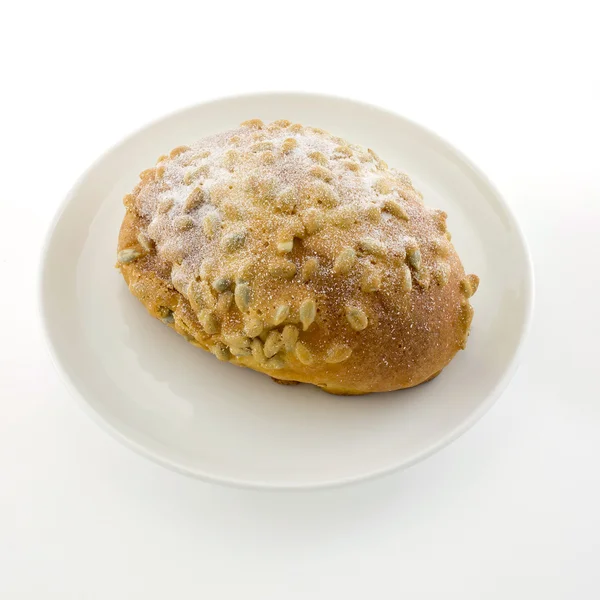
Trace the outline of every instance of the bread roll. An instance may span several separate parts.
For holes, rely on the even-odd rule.
[[[480,282],[475,275],[467,275],[450,240],[444,211],[427,208],[407,175],[390,168],[375,153],[318,129],[280,120],[267,125],[253,119],[236,128],[172,150],[140,175],[140,183],[124,199],[126,210],[119,237],[117,263],[132,293],[145,305],[148,311],[195,345],[213,353],[219,360],[261,371],[279,381],[311,383],[330,393],[350,395],[409,388],[435,377],[466,344],[473,313],[469,300]]]

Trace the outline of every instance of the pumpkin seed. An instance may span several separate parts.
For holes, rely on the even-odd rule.
[[[219,292],[223,292],[227,291],[230,287],[232,283],[230,279],[222,277],[220,277],[213,280],[212,286],[215,290]]]

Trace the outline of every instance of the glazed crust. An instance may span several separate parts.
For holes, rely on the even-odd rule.
[[[435,377],[465,345],[473,312],[468,300],[478,286],[477,276],[467,276],[448,237],[445,212],[427,209],[407,176],[391,169],[373,153],[327,133],[282,121],[267,126],[255,119],[236,129],[172,151],[160,159],[156,167],[143,172],[137,188],[123,200],[127,209],[118,240],[118,265],[132,293],[146,306],[147,310],[194,344],[234,364],[263,372],[279,381],[312,383],[331,393],[349,395],[412,387]]]

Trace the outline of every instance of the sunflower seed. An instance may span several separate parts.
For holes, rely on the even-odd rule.
[[[277,242],[277,251],[281,253],[290,253],[293,249],[293,237],[292,239],[288,239],[280,241]]]
[[[380,257],[384,257],[386,254],[386,249],[382,242],[371,237],[367,237],[359,240],[359,248],[365,253]]]
[[[412,279],[410,270],[407,265],[401,265],[399,272],[399,276],[398,281],[400,289],[404,292],[410,292],[412,288]]]
[[[393,191],[393,187],[390,181],[384,178],[379,179],[374,182],[373,187],[378,193],[385,195],[389,194]]]
[[[247,233],[244,231],[240,231],[225,235],[221,240],[220,245],[222,249],[227,252],[234,252],[242,248],[246,241]]]
[[[333,269],[334,274],[347,274],[350,270],[354,264],[356,259],[356,252],[352,247],[348,246],[343,249],[340,252],[337,256],[334,262]]]
[[[283,328],[282,335],[282,339],[284,347],[287,352],[292,352],[298,339],[299,333],[298,329],[293,325],[287,325]]]
[[[334,150],[334,155],[351,157],[352,155],[352,151],[350,147],[342,145],[337,147]]]
[[[419,270],[421,266],[422,260],[421,251],[417,248],[411,248],[407,250],[407,258],[408,262],[414,269]]]
[[[381,287],[381,277],[373,268],[367,267],[362,276],[361,281],[361,287],[362,291],[367,293],[374,292],[378,291]]]
[[[250,151],[255,153],[274,150],[273,149],[273,144],[270,142],[265,141],[263,142],[258,142],[252,145],[249,149]]]
[[[121,250],[118,254],[117,258],[119,263],[123,264],[127,264],[132,262],[141,257],[142,253],[132,248],[126,248],[128,249]]]
[[[449,247],[447,243],[441,238],[436,240],[432,243],[433,252],[438,255],[444,257],[448,255],[449,251]]]
[[[300,320],[303,326],[303,330],[306,331],[314,321],[316,316],[316,302],[312,299],[307,299],[300,304],[299,312]]]
[[[244,331],[249,338],[254,338],[260,335],[264,328],[263,320],[258,317],[251,317],[246,320],[244,327]]]
[[[277,197],[275,201],[276,207],[283,212],[288,214],[292,212],[296,206],[297,202],[297,198],[295,193],[291,190],[287,190],[289,191],[284,192]]]
[[[254,338],[251,343],[251,352],[254,360],[260,364],[264,363],[266,359],[263,348],[263,344],[259,338]]]
[[[182,215],[173,219],[173,224],[176,229],[180,231],[184,231],[190,229],[194,226],[194,221],[190,216],[186,215]]]
[[[183,178],[183,183],[186,185],[190,185],[194,181],[200,177],[208,177],[210,171],[208,165],[202,165],[186,172]]]
[[[251,300],[251,291],[250,286],[246,283],[238,283],[235,288],[235,302],[240,311],[244,312],[248,310]]]
[[[479,277],[475,275],[467,275],[461,282],[461,287],[467,298],[470,298],[477,291],[479,284]]]
[[[274,316],[272,320],[273,325],[277,326],[284,322],[288,317],[290,313],[290,307],[287,305],[280,305],[277,309]]]
[[[306,230],[308,234],[312,234],[316,233],[322,229],[325,224],[325,220],[323,216],[322,212],[314,208],[309,208],[311,209],[306,210],[303,216],[303,222]]]
[[[174,158],[192,149],[188,146],[186,146],[182,145],[177,147],[172,150],[171,149],[170,155],[169,153],[170,158]]]
[[[297,342],[295,348],[295,352],[296,356],[301,363],[308,366],[314,363],[314,359],[313,354],[309,351],[306,345],[301,342]]]
[[[448,283],[450,275],[450,264],[443,262],[437,264],[433,272],[435,278],[438,284],[442,287]]]
[[[308,258],[302,267],[301,276],[303,282],[306,282],[310,280],[318,270],[319,263],[317,258]]]
[[[270,151],[266,151],[268,152],[263,152],[260,156],[260,160],[262,164],[267,165],[271,165],[275,163],[276,159],[275,155]]]
[[[326,355],[324,359],[326,363],[332,364],[336,364],[344,361],[348,359],[352,353],[352,349],[345,345],[336,345],[331,348]]]
[[[195,309],[202,308],[213,310],[216,305],[216,301],[213,295],[210,287],[206,281],[191,281],[188,287],[187,295]]]
[[[157,201],[157,212],[160,214],[165,214],[169,212],[174,205],[174,200],[171,198],[165,198]]]
[[[315,151],[308,154],[308,157],[315,162],[323,166],[327,165],[328,161],[326,156],[322,153],[318,151]]]
[[[219,360],[224,361],[228,361],[230,358],[230,353],[228,348],[221,342],[217,342],[209,349]]]
[[[361,171],[360,170],[360,165],[357,163],[353,161],[347,160],[343,160],[345,161],[342,161],[343,166],[350,171],[355,172]]]
[[[269,266],[269,271],[272,276],[277,278],[289,280],[295,276],[297,270],[296,265],[292,262],[288,260],[281,260],[274,263]]]
[[[293,138],[288,138],[283,141],[282,145],[281,150],[284,154],[287,154],[293,151],[297,146],[297,141]]]
[[[204,216],[202,221],[203,229],[205,234],[207,238],[212,238],[215,234],[220,225],[220,219],[217,213],[213,211]]]
[[[266,369],[273,370],[279,370],[285,368],[285,364],[282,358],[278,357],[274,357],[272,358],[267,360],[264,365]]]
[[[230,290],[220,294],[218,297],[215,310],[218,315],[222,318],[228,313],[232,305],[233,301],[233,294]]]
[[[246,127],[254,129],[259,129],[259,130],[263,128],[264,124],[260,119],[252,119],[244,121],[239,125],[242,127]]]
[[[283,342],[281,334],[277,331],[271,331],[268,335],[264,344],[264,353],[267,358],[271,358],[273,356],[283,348]]]
[[[322,180],[326,182],[330,182],[333,180],[333,176],[332,172],[328,169],[324,167],[318,165],[311,168],[309,172],[312,176]]]
[[[183,208],[185,212],[189,212],[201,205],[204,202],[205,196],[203,188],[199,186],[197,187],[189,194],[184,203]]]
[[[366,211],[366,215],[370,222],[377,224],[381,221],[381,211],[378,206],[373,204],[368,207]]]
[[[368,320],[367,316],[363,310],[355,306],[346,306],[346,316],[349,323],[352,328],[357,331],[361,331],[365,329],[368,324]]]
[[[431,277],[431,273],[429,268],[423,267],[415,272],[413,276],[415,280],[420,287],[424,289],[428,289],[430,285]]]
[[[409,216],[399,202],[393,199],[386,199],[384,203],[384,210],[394,216],[400,219],[409,221]]]
[[[220,328],[220,324],[217,318],[213,312],[206,310],[202,310],[199,314],[199,321],[206,333],[210,335],[218,333]]]

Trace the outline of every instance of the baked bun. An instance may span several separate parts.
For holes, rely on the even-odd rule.
[[[305,127],[282,120],[267,125],[253,119],[232,130],[213,135],[188,146],[177,147],[140,175],[141,181],[123,201],[127,209],[119,237],[118,265],[132,293],[156,316],[193,343],[223,360],[268,374],[281,382],[306,382],[335,394],[360,394],[412,387],[437,375],[466,343],[473,312],[468,300],[479,284],[476,275],[467,276],[451,243],[444,211],[428,209],[406,175],[388,167],[375,153],[316,128]]]

